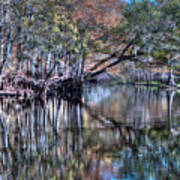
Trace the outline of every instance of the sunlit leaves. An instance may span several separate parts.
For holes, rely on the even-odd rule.
[[[134,47],[138,47],[145,55],[152,56],[156,60],[166,60],[175,56],[179,48],[174,47],[179,47],[178,40],[180,39],[177,35],[179,31],[178,28],[180,19],[178,18],[180,10],[180,2],[175,0],[169,1],[146,1],[148,0],[136,1],[135,0],[130,3],[126,5],[122,12],[125,18],[119,24],[118,28],[113,30],[112,33],[116,33],[120,35],[120,36],[124,34],[127,38],[131,37],[133,33],[137,35],[137,38],[134,44]],[[175,49],[177,50],[175,53]]]

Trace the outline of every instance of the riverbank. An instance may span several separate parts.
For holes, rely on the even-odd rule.
[[[1,77],[0,86],[0,96],[11,97],[15,97],[21,99],[32,99],[36,98],[43,99],[47,96],[52,95],[58,95],[60,94],[63,98],[68,99],[76,99],[76,98],[81,96],[81,90],[82,82],[76,79],[68,78],[66,79],[62,77],[54,76],[48,79],[35,79],[31,77],[29,77],[24,74],[13,73],[9,73],[7,74],[6,74]]]
[[[129,72],[125,74],[120,74],[120,73],[115,75],[112,73],[106,72],[96,76],[91,79],[89,79],[91,82],[103,84],[105,83],[109,83],[113,82],[123,84],[141,85],[148,86],[154,86],[162,88],[170,88],[168,87],[176,88],[180,88],[180,78],[179,74],[173,74],[170,72],[161,72],[149,71],[146,69],[136,69],[135,71]]]
[[[78,79],[68,78],[53,76],[48,79],[44,78],[45,79],[37,79],[33,78],[21,73],[9,73],[5,74],[1,77],[0,86],[0,96],[11,97],[16,97],[20,99],[31,99],[38,98],[43,99],[48,96],[52,95],[56,95],[68,100],[78,100],[81,96],[81,88],[83,84],[91,84],[89,85],[98,84],[129,84],[139,86],[144,86],[162,88],[171,88],[180,89],[180,77],[173,74],[173,78],[170,73],[166,72],[161,73],[157,72],[149,72],[151,71],[137,69],[137,70],[131,73],[127,76],[119,75],[114,75],[110,73],[106,72],[103,73],[91,78],[83,80],[83,81]]]

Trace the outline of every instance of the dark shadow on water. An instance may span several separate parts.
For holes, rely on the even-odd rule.
[[[179,121],[180,117],[180,95],[173,91],[169,91],[154,89],[147,89],[130,86],[120,86],[105,87],[100,86],[91,88],[84,88],[81,101],[74,103],[52,97],[42,104],[36,101],[33,101],[27,104],[23,104],[14,99],[0,99],[0,131],[1,135],[0,142],[0,179],[85,179],[87,180],[94,179],[177,179],[180,175],[180,125]]]

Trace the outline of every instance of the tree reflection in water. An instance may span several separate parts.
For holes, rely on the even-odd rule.
[[[27,103],[19,103],[14,99],[0,99],[1,108],[0,121],[1,128],[0,151],[0,169],[1,179],[88,179],[155,179],[177,179],[180,175],[180,133],[179,128],[180,106],[179,95],[173,92],[127,87],[124,88],[114,87],[97,88],[91,89],[85,89],[82,102],[74,103],[55,98],[49,98],[45,104],[34,101]]]

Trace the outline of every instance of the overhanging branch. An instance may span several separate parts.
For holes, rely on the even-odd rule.
[[[135,38],[132,39],[123,50],[120,56],[117,60],[110,64],[104,67],[97,71],[88,73],[89,74],[86,74],[85,78],[87,78],[95,76],[104,72],[109,68],[114,66],[123,61],[124,60],[130,59],[134,57],[135,57],[135,55],[127,56],[124,55],[134,42],[136,38],[136,35]],[[99,62],[94,66],[91,68],[90,69],[91,71],[97,69],[97,67],[103,64],[108,61],[117,56],[117,53],[113,53],[110,57],[104,59]]]

